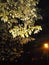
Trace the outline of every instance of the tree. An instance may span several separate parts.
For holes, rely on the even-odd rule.
[[[42,18],[38,11],[37,5],[39,1],[37,0],[0,0],[0,23],[1,27],[0,25],[0,30],[3,35],[6,35],[3,37],[7,36],[6,37],[6,41],[8,36],[10,39],[14,39],[15,40],[16,38],[17,42],[19,41],[23,44],[24,42],[25,44],[27,40],[28,43],[28,39],[30,42],[30,40],[34,40],[34,38],[31,38],[31,34],[33,33],[34,34],[38,33],[41,29],[42,30],[41,26],[36,25],[38,26],[36,26],[34,25],[37,20]],[[25,42],[23,41],[25,38]],[[4,39],[5,39],[5,38],[4,38]]]

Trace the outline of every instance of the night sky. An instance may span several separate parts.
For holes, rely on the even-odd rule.
[[[40,38],[46,39],[45,40],[45,41],[49,40],[49,0],[40,0],[39,7],[39,9],[40,7],[42,11],[41,15],[42,13],[43,19],[42,21],[39,21],[39,24],[41,24],[43,29],[43,31],[39,34]]]
[[[27,65],[49,65],[49,51],[47,52],[46,52],[42,49],[42,45],[46,42],[49,43],[49,0],[40,0],[38,7],[39,9],[40,7],[40,12],[43,18],[42,20],[38,20],[35,24],[36,26],[36,24],[41,25],[43,30],[37,34],[33,36],[37,39],[36,40],[32,42],[28,42],[28,44],[24,45],[23,49],[24,51],[24,52],[20,58],[19,57],[18,61],[13,61],[12,63],[16,64]],[[9,63],[9,62],[10,61],[6,62]],[[5,63],[4,61],[3,63]]]

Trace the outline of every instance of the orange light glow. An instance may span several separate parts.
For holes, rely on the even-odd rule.
[[[45,49],[48,49],[49,46],[48,43],[45,43],[44,46]]]

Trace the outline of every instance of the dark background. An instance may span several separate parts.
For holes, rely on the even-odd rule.
[[[43,30],[37,34],[33,36],[37,39],[35,41],[31,42],[27,43],[29,44],[24,45],[23,49],[24,51],[23,55],[17,60],[19,61],[13,61],[12,63],[16,64],[20,65],[18,64],[25,65],[49,65],[49,51],[45,53],[43,52],[45,51],[41,50],[42,46],[44,43],[44,42],[48,42],[49,44],[49,0],[40,0],[38,7],[41,9],[41,14],[43,18],[43,20],[38,20],[35,24],[41,25]],[[6,62],[6,63],[10,63],[8,62],[10,61]],[[5,63],[4,61],[3,65]]]

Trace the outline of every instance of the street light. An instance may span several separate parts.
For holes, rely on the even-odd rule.
[[[44,48],[44,52],[47,62],[48,65],[49,63],[49,59],[48,61],[49,55],[49,43],[47,42],[48,43],[44,43],[43,48]]]
[[[45,56],[45,53],[48,57],[49,51],[49,43],[47,42],[48,43],[43,43],[42,48],[43,53]]]
[[[45,49],[49,49],[49,44],[48,43],[44,43],[44,47]]]

